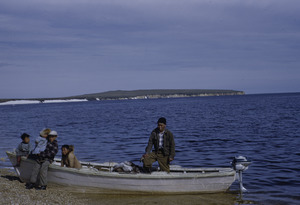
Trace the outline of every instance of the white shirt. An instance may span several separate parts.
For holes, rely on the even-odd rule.
[[[163,148],[164,138],[164,132],[165,131],[159,133],[159,148]]]

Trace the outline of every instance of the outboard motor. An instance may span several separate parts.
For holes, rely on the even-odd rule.
[[[246,157],[240,156],[236,157],[235,156],[232,162],[233,169],[239,174],[239,178],[240,188],[241,194],[244,191],[248,191],[243,187],[242,178],[242,172],[248,169],[248,167],[251,163],[251,161],[248,161]]]

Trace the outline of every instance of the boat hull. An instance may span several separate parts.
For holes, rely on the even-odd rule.
[[[208,193],[223,192],[227,190],[235,180],[235,171],[230,168],[197,168],[199,169],[177,168],[171,169],[171,173],[161,172],[152,172],[151,174],[137,173],[133,174],[127,173],[122,173],[107,171],[100,171],[94,167],[103,165],[104,164],[91,163],[81,169],[69,168],[59,166],[59,162],[49,165],[48,176],[48,182],[72,186],[78,188],[82,191],[87,192],[85,191],[107,190],[119,192],[150,193],[156,194],[171,193]],[[35,162],[22,156],[21,164],[20,167],[14,167],[17,174],[23,182],[29,182],[33,166]],[[13,166],[16,164],[16,157],[14,153],[6,152]]]

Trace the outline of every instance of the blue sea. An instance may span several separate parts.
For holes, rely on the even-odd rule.
[[[215,204],[300,204],[300,93],[287,93],[283,94],[269,94],[249,95],[162,99],[99,101],[41,104],[7,105],[0,106],[0,159],[0,168],[11,167],[10,162],[6,158],[5,150],[14,150],[21,141],[20,136],[23,132],[30,134],[32,143],[42,129],[48,127],[58,132],[58,142],[60,146],[64,144],[74,144],[76,157],[81,161],[102,162],[114,161],[115,162],[132,161],[138,165],[142,165],[139,161],[146,147],[150,133],[156,126],[157,118],[164,116],[167,120],[167,128],[173,132],[176,145],[176,157],[172,163],[186,167],[229,167],[233,157],[241,155],[246,157],[253,162],[243,175],[244,186],[247,190],[240,199],[238,182],[235,182],[227,193],[215,195],[190,196],[186,195],[178,196],[177,203],[183,202],[187,204],[201,204],[200,201]],[[144,201],[151,198],[135,198],[135,201]],[[168,199],[166,195],[162,200],[174,199],[175,195]],[[156,201],[151,200],[158,203],[162,196],[158,196]],[[126,199],[119,199],[126,205]],[[127,204],[133,204],[131,197]],[[220,201],[211,201],[212,198]],[[60,150],[57,157],[61,156]]]

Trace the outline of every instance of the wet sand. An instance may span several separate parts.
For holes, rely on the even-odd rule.
[[[65,186],[54,184],[49,184],[46,190],[34,190],[36,189],[29,190],[25,189],[25,183],[22,183],[16,175],[13,170],[5,169],[0,169],[0,204],[72,204],[76,205],[87,204],[99,204],[103,205],[120,204],[131,204],[129,205],[138,204],[162,204],[166,205],[187,204],[193,205],[200,204],[206,205],[215,204],[226,205],[233,204],[237,204],[237,194],[235,193],[202,194],[194,195],[151,195],[129,194],[115,194],[111,192],[95,193],[85,193],[69,186]]]

